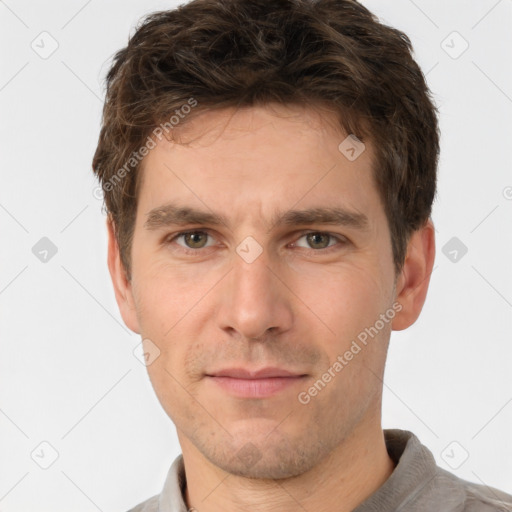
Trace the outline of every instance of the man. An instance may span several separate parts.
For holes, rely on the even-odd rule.
[[[103,125],[92,167],[102,183],[108,215],[109,251],[108,262],[120,311],[127,326],[142,337],[150,379],[162,406],[176,426],[182,453],[173,463],[161,493],[136,507],[133,511],[328,511],[512,511],[512,498],[502,492],[466,482],[437,467],[429,450],[409,431],[381,429],[382,380],[391,330],[404,330],[416,321],[424,304],[435,255],[434,229],[430,216],[435,193],[439,143],[436,110],[406,34],[379,23],[370,12],[354,0],[195,0],[177,9],[149,15],[117,56],[108,75]]]

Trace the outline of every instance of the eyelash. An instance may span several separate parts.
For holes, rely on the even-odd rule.
[[[318,249],[298,247],[308,254],[327,254],[335,250],[340,249],[339,245],[344,246],[348,244],[349,240],[345,237],[341,235],[336,235],[328,232],[320,231],[314,231],[310,230],[299,233],[298,240],[309,234],[315,234],[326,235],[333,239],[335,239],[338,243],[325,247],[327,248]],[[188,234],[197,233],[203,233],[213,238],[212,234],[207,230],[196,229],[192,230],[184,231],[177,233],[170,238],[166,238],[164,242],[165,245],[171,245],[175,240]],[[178,244],[180,251],[187,255],[198,255],[201,251],[201,249],[207,249],[213,247],[213,246],[206,247],[195,249],[188,248]]]

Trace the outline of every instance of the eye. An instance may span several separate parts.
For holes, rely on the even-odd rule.
[[[333,246],[338,242],[343,245],[347,242],[341,237],[335,236],[329,233],[321,232],[310,232],[302,235],[294,245],[308,249],[313,249],[317,250],[326,249]],[[302,239],[305,239],[307,245],[302,245],[298,242]]]
[[[334,235],[330,233],[316,231],[304,233],[294,242],[290,245],[293,247],[298,247],[315,252],[327,252],[331,250],[335,250],[349,243],[347,239],[340,235]],[[175,244],[181,247],[181,251],[188,254],[199,253],[199,249],[204,249],[215,245],[215,240],[209,232],[202,230],[192,230],[178,233],[167,239],[165,243],[171,246]]]
[[[208,238],[210,235],[205,231],[200,231],[198,230],[194,231],[183,232],[178,234],[169,241],[176,241],[179,245],[188,249],[199,249],[213,245],[213,240],[212,243],[208,244]],[[184,241],[180,244],[179,240]]]

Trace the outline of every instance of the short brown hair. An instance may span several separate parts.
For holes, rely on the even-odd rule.
[[[374,178],[388,219],[396,275],[401,271],[410,235],[429,219],[436,190],[436,177],[439,152],[439,134],[436,108],[422,72],[412,56],[412,43],[403,32],[380,23],[373,14],[355,0],[194,0],[173,10],[152,13],[142,20],[125,48],[117,52],[106,78],[106,95],[101,132],[93,161],[93,169],[102,184],[106,209],[113,222],[124,268],[130,279],[131,251],[137,203],[140,151],[153,132],[192,100],[197,107],[179,122],[184,123],[197,112],[228,107],[247,107],[272,103],[326,105],[337,114],[341,128],[364,142],[368,136],[375,146]]]

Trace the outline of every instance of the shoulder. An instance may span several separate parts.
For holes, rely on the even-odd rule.
[[[159,508],[159,495],[156,495],[139,504],[133,508],[127,512],[158,512]]]
[[[390,456],[397,464],[394,471],[382,488],[369,501],[370,507],[358,509],[358,512],[382,509],[415,512],[429,512],[433,510],[441,510],[445,512],[512,512],[512,496],[500,490],[488,486],[467,481],[438,466],[431,451],[410,431],[393,429],[384,431],[387,449]],[[387,507],[379,507],[383,502]]]
[[[446,498],[449,503],[450,496],[457,495],[461,498],[460,502],[464,503],[463,508],[454,508],[454,510],[465,512],[512,512],[512,496],[500,490],[484,485],[471,482],[464,480],[441,468],[437,468],[437,472],[436,477],[437,483],[446,494]]]

